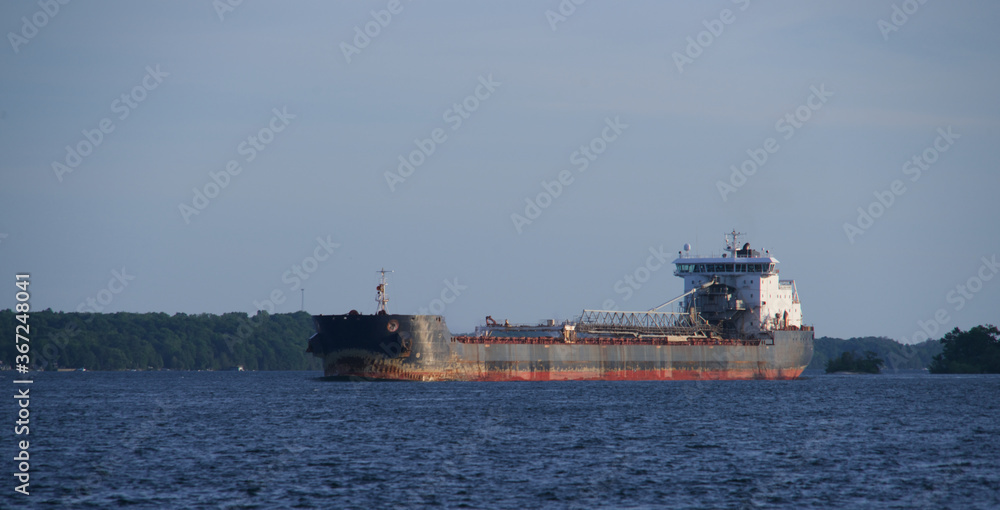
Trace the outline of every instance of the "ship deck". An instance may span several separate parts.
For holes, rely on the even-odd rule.
[[[578,337],[575,341],[569,342],[557,337],[504,337],[482,336],[451,336],[452,341],[465,344],[519,344],[542,345],[716,345],[739,346],[753,346],[768,345],[774,342],[770,339],[737,339],[694,337],[683,338],[673,337],[638,338],[630,337]]]

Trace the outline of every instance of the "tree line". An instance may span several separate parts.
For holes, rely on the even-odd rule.
[[[906,345],[884,337],[870,337],[843,339],[822,337],[815,340],[813,358],[807,369],[825,369],[829,372],[848,371],[878,373],[880,365],[891,370],[927,369],[932,373],[1000,373],[1000,330],[991,325],[979,325],[965,332],[956,327],[939,340],[929,340],[915,345]],[[864,356],[858,355],[857,352],[865,352]]]
[[[957,328],[946,334],[941,340],[942,352],[934,357],[929,369],[931,373],[1000,373],[1000,331],[997,327],[990,325],[981,325],[964,332]]]
[[[32,369],[84,368],[90,370],[223,370],[241,366],[248,370],[321,370],[321,360],[305,352],[308,339],[314,332],[311,316],[305,312],[272,315],[262,310],[252,316],[239,312],[222,314],[100,313],[56,312],[49,309],[29,313],[27,320]],[[832,362],[864,362],[866,358],[877,359],[889,370],[929,368],[932,373],[1000,373],[1000,332],[994,325],[972,327],[968,332],[956,328],[939,340],[930,340],[914,345],[905,345],[885,337],[864,337],[845,339],[822,337],[815,340],[813,358],[807,368],[823,370]],[[0,350],[0,360],[4,367],[13,367],[18,353],[16,342],[4,342]],[[9,332],[22,323],[13,310],[0,310],[0,328]],[[844,353],[852,353],[850,360],[844,360]]]
[[[253,316],[237,312],[218,315],[211,314],[119,313],[108,314],[67,312],[55,312],[48,310],[29,312],[28,317],[31,368],[37,370],[52,370],[60,368],[84,368],[88,370],[224,370],[242,366],[248,370],[321,370],[320,360],[305,351],[309,337],[315,332],[309,313],[270,314],[261,310]],[[0,359],[7,368],[14,366],[17,353],[15,342],[4,342],[0,350]],[[22,323],[12,310],[0,310],[0,328],[9,332]]]
[[[848,372],[879,374],[885,361],[872,351],[866,351],[864,356],[858,356],[852,351],[847,351],[842,353],[840,357],[829,360],[826,365],[826,373]]]
[[[934,356],[940,354],[942,350],[939,340],[930,340],[911,345],[903,344],[891,339],[883,337],[856,337],[848,339],[822,337],[815,340],[813,357],[807,369],[824,370],[829,362],[841,358],[845,352],[862,353],[872,352],[878,358],[884,361],[885,368],[891,371],[900,370],[919,370],[928,367],[933,360]],[[856,356],[861,359],[861,354]]]

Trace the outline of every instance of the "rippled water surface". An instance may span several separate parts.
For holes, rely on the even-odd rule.
[[[438,383],[349,383],[320,381],[317,373],[37,373],[31,391],[31,496],[0,499],[28,508],[94,507],[173,508],[500,508],[807,507],[992,508],[1000,507],[1000,376],[933,376],[925,375],[835,376],[817,375],[794,381],[690,382]],[[6,452],[14,451],[11,427],[7,428]],[[13,426],[15,408],[8,403],[7,422]]]

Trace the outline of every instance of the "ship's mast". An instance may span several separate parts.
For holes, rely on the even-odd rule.
[[[378,308],[377,315],[383,315],[387,314],[386,305],[389,300],[386,293],[386,273],[391,273],[391,270],[388,271],[383,268],[377,273],[381,273],[380,282],[377,288],[377,298]]]
[[[738,237],[741,236],[746,235],[745,233],[737,232],[734,229],[731,233],[725,234],[725,238],[727,246],[727,250],[729,251],[732,258],[736,258],[736,253],[739,249],[738,242]]]

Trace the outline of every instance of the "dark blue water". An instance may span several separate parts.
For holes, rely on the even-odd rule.
[[[10,475],[0,505],[33,508],[529,508],[782,507],[995,508],[1000,506],[1000,376],[932,376],[926,375],[818,376],[794,381],[700,382],[443,383],[335,383],[318,381],[315,373],[37,373],[31,391],[31,495],[15,495]],[[13,453],[14,405],[6,403],[5,450]]]

